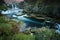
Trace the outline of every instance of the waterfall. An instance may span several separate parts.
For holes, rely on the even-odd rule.
[[[60,34],[60,24],[57,23],[56,25],[57,31],[56,29],[56,33]]]
[[[5,14],[8,17],[14,21],[18,22],[19,20],[26,20],[26,18],[23,17],[28,15],[22,15],[23,14],[23,9],[20,9],[18,8],[16,3],[11,4],[11,8],[5,11],[2,11],[2,14]],[[26,24],[24,23],[23,24],[20,24],[18,25],[21,29],[20,31],[22,32],[22,31],[25,31],[26,30]],[[22,16],[16,16],[17,14]],[[6,5],[9,6],[9,4]],[[21,19],[20,18],[21,18]],[[15,19],[15,20],[14,19]],[[19,19],[19,20],[18,19]],[[18,21],[17,20],[18,20]]]
[[[14,6],[12,3],[12,8],[13,10]]]

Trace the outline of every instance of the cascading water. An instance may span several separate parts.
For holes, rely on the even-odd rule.
[[[35,26],[39,27],[42,27],[43,23],[41,25],[41,22],[36,21],[38,20],[34,20],[27,18],[24,17],[29,15],[26,14],[22,15],[23,13],[23,9],[19,9],[15,3],[13,3],[12,6],[11,10],[10,7],[8,10],[4,11],[2,11],[2,14],[4,14],[8,17],[17,22],[19,22],[21,19],[23,22],[23,24],[22,25],[18,24],[18,28],[19,27],[22,29],[19,31],[25,31],[26,30],[26,26],[31,27],[37,27]],[[16,15],[21,15],[19,16]]]
[[[2,14],[6,15],[8,17],[17,22],[19,22],[19,20],[21,20],[24,22],[21,27],[20,23],[18,26],[21,28],[21,31],[25,31],[26,30],[26,26],[27,26],[25,22],[24,21],[28,21],[34,23],[39,24],[39,22],[36,22],[26,18],[23,16],[27,16],[27,14],[22,15],[23,13],[23,9],[19,9],[16,5],[15,2],[13,5],[12,3],[12,8],[11,9],[9,8],[8,10],[4,11],[2,11]],[[16,16],[16,15],[20,15],[21,16]],[[29,22],[29,24],[30,24],[30,23]]]
[[[56,31],[56,33],[60,34],[60,24],[56,23],[55,27],[57,28]]]
[[[22,20],[25,19],[23,16],[28,16],[25,14],[26,15],[22,15],[23,13],[23,9],[19,9],[14,2],[14,4],[12,4],[12,8],[5,11],[0,12],[10,18],[13,18],[11,19],[17,22],[20,20],[16,20],[22,18]],[[23,26],[19,25],[17,26],[20,27],[22,32],[23,30],[24,32],[26,24],[25,23],[23,24],[21,25]],[[18,14],[22,16],[17,16],[15,15],[19,15]],[[15,20],[13,19],[18,18]],[[24,27],[24,31],[23,29]]]

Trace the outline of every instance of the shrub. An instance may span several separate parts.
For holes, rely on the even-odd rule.
[[[4,17],[2,16],[0,17],[0,40],[11,40],[11,39],[14,34],[14,33],[18,33],[16,31],[17,28],[16,27],[17,27],[16,23],[14,21],[10,20],[6,17],[5,16]],[[14,29],[15,31],[11,30]],[[6,18],[6,19],[5,19]],[[8,20],[7,19],[8,19]],[[8,21],[9,20],[9,21]],[[12,23],[13,23],[13,24]],[[14,28],[15,28],[15,29]]]
[[[15,34],[12,39],[13,40],[35,40],[35,37],[32,35],[28,35],[21,33],[17,33],[19,34]]]
[[[60,37],[58,33],[57,35],[53,29],[51,29],[47,28],[43,27],[39,29],[40,30],[36,32],[35,35],[35,40],[60,40],[60,38],[58,37]]]

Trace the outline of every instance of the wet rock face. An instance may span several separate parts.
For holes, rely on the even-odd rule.
[[[57,18],[60,17],[60,5],[59,5],[60,4],[60,1],[59,0],[25,0],[26,3],[24,3],[25,4],[27,3],[28,5],[23,6],[26,8],[26,11],[28,9],[31,9],[27,11],[36,12],[39,13],[40,15],[41,13],[45,15],[45,14],[51,17],[54,17]],[[28,6],[28,7],[25,7],[25,6]],[[33,1],[35,2],[33,3]],[[30,5],[30,6],[29,6]]]
[[[60,17],[60,7],[58,5],[58,8],[57,6],[53,12],[53,16],[54,15],[58,17]]]

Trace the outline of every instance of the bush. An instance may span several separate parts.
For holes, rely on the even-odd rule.
[[[10,20],[6,17],[5,16],[2,16],[0,17],[0,40],[11,40],[12,36],[14,35],[14,33],[16,33],[16,29],[17,29],[16,27],[18,26],[16,24],[14,21]],[[13,31],[13,28],[15,31]],[[6,19],[5,18],[6,18]],[[7,19],[8,19],[8,20]],[[9,21],[8,20],[9,20]],[[13,23],[13,24],[12,24]],[[15,29],[14,29],[15,28]]]
[[[0,19],[0,40],[34,40],[35,39],[34,36],[29,34],[29,35],[24,34],[19,32],[19,28],[18,28],[16,23],[14,21],[10,20],[8,22],[7,17],[5,21],[5,19],[6,18],[1,16]],[[22,24],[22,22],[19,22],[19,24]]]
[[[35,37],[32,35],[28,35],[21,33],[17,33],[19,34],[15,34],[12,39],[13,40],[35,40]]]
[[[56,32],[52,29],[47,28],[43,27],[39,29],[40,30],[36,32],[35,35],[35,40],[60,40],[60,38],[59,34],[55,33]]]

